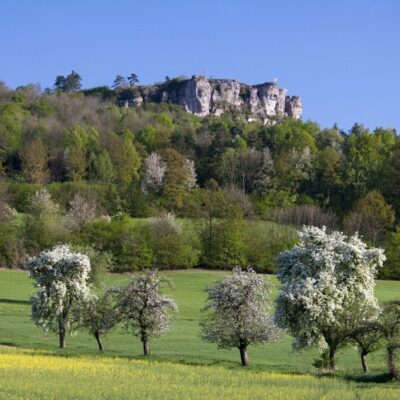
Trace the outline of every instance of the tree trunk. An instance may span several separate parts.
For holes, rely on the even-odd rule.
[[[65,337],[66,331],[64,326],[60,321],[59,324],[59,348],[65,348]]]
[[[330,346],[329,349],[329,370],[334,371],[336,370],[336,347]]]
[[[392,378],[397,379],[398,373],[395,363],[395,354],[393,346],[389,345],[388,345],[387,349],[387,353],[388,371],[389,373]]]
[[[95,338],[97,342],[98,346],[99,352],[103,352],[104,350],[101,339],[100,335],[98,331],[96,331],[94,335]]]
[[[243,366],[247,366],[249,365],[249,361],[247,351],[247,346],[243,345],[239,347],[241,362],[242,367]]]
[[[144,356],[150,356],[150,345],[148,340],[147,339],[141,342],[143,342],[143,352]]]
[[[361,362],[363,370],[364,373],[368,373],[369,372],[368,363],[367,365],[366,355],[368,355],[362,352],[360,356],[361,358]]]
[[[150,356],[150,344],[148,338],[148,336],[146,332],[142,332],[141,335],[141,339],[143,346],[143,352],[144,356]]]

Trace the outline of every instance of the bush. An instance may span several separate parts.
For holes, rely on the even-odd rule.
[[[130,217],[125,217],[116,218],[109,222],[105,220],[99,220],[91,223],[86,226],[82,235],[85,243],[94,246],[96,250],[112,253],[113,261],[113,271],[132,271],[147,267],[151,267],[153,263],[153,253],[150,244],[150,240],[148,232],[140,224],[135,225]]]
[[[243,219],[226,219],[214,225],[211,238],[208,230],[203,230],[201,235],[202,243],[202,251],[201,264],[206,267],[229,269],[235,266],[243,266],[246,264],[245,249],[245,244],[243,234],[245,225]]]
[[[257,272],[272,273],[274,272],[276,266],[275,261],[279,253],[292,247],[296,242],[298,238],[296,230],[290,227],[273,223],[260,222],[256,221],[247,224],[245,236],[245,252],[247,264],[252,266]]]
[[[10,222],[5,223],[0,223],[0,266],[7,268],[15,268],[19,266],[20,262],[20,250],[18,236],[18,230],[16,226]]]
[[[159,268],[183,268],[192,267],[198,263],[198,251],[195,247],[197,241],[195,237],[188,234],[188,233],[179,222],[177,222],[173,214],[166,213],[154,218],[149,221],[149,229],[151,237],[151,241],[154,257],[154,264]]]

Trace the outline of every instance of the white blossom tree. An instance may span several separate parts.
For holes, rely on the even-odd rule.
[[[153,151],[150,155],[145,158],[144,163],[144,168],[141,185],[142,190],[146,195],[150,190],[157,191],[162,187],[167,169],[167,164],[164,162],[159,154]]]
[[[242,366],[247,366],[249,362],[247,351],[247,347],[252,344],[259,344],[279,339],[279,330],[275,325],[271,316],[271,308],[270,295],[271,285],[266,276],[257,275],[250,267],[247,271],[243,271],[239,268],[234,268],[232,275],[216,282],[207,289],[208,297],[204,310],[205,317],[201,324],[203,340],[216,343],[219,348],[231,348],[235,347],[239,349]]]
[[[29,260],[26,266],[30,273],[30,277],[35,280],[35,286],[39,291],[31,298],[32,312],[32,320],[45,331],[50,331],[57,332],[59,336],[59,344],[60,348],[65,348],[65,335],[68,330],[72,331],[78,327],[82,317],[82,309],[92,296],[89,283],[90,273],[90,260],[86,255],[72,252],[68,245],[55,246],[52,250],[44,251],[37,257]]]
[[[75,194],[74,198],[70,201],[69,208],[67,215],[69,218],[69,225],[71,229],[82,231],[84,225],[95,220],[99,216],[97,204],[94,200],[90,200],[86,199],[80,194]]]
[[[196,187],[197,181],[197,175],[196,173],[194,161],[189,159],[186,159],[184,168],[185,168],[187,179],[187,190],[190,191]]]
[[[178,310],[177,306],[174,300],[161,294],[161,284],[165,279],[155,270],[146,270],[141,274],[134,274],[132,280],[126,287],[114,289],[110,291],[117,294],[117,303],[116,308],[119,320],[124,323],[126,331],[131,331],[134,335],[139,337],[143,345],[143,352],[144,356],[150,355],[150,339],[154,337],[159,337],[166,333],[170,328],[172,317]]]
[[[29,211],[36,216],[40,217],[49,216],[53,216],[57,214],[60,210],[58,204],[54,203],[49,192],[48,192],[46,188],[42,188],[34,193],[29,200]]]
[[[325,228],[305,227],[299,234],[300,242],[294,248],[279,255],[277,275],[282,285],[278,294],[275,320],[280,327],[288,330],[294,337],[293,348],[298,349],[313,345],[320,345],[327,360],[327,368],[332,370],[336,368],[335,356],[338,348],[348,342],[350,332],[362,323],[376,318],[379,312],[378,304],[374,294],[374,278],[378,268],[382,267],[385,257],[382,249],[368,248],[357,236],[347,237],[338,231],[328,234]]]

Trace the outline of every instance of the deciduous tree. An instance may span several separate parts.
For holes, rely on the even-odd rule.
[[[386,258],[382,249],[368,248],[356,235],[349,238],[337,231],[328,234],[324,228],[304,227],[299,234],[301,242],[292,249],[281,253],[278,258],[278,278],[282,285],[278,294],[275,319],[280,327],[288,330],[294,337],[293,348],[298,349],[319,344],[328,355],[328,369],[334,370],[336,366],[336,353],[339,347],[345,345],[349,338],[349,333],[364,321],[374,319],[379,311],[377,300],[374,295],[374,277]]]
[[[145,270],[143,274],[134,274],[131,281],[126,287],[112,290],[117,293],[117,310],[121,322],[123,322],[127,331],[131,331],[134,335],[139,337],[143,345],[143,352],[144,356],[150,356],[150,339],[164,335],[170,328],[172,315],[177,312],[177,306],[174,300],[161,294],[161,285],[164,280],[157,272],[157,270]]]
[[[84,306],[92,296],[89,283],[90,269],[90,261],[87,256],[79,253],[73,253],[68,245],[55,246],[52,250],[44,251],[36,258],[29,260],[26,266],[30,273],[30,277],[35,280],[35,286],[39,291],[31,298],[32,310],[32,320],[45,331],[49,331],[58,332],[60,349],[65,347],[65,336],[67,331],[72,331],[78,327],[82,318],[82,311]]]
[[[252,344],[260,344],[279,339],[279,331],[275,325],[271,316],[271,304],[270,297],[271,285],[266,276],[257,275],[254,270],[250,269],[243,271],[239,268],[234,268],[232,275],[216,282],[206,290],[209,295],[204,309],[205,317],[201,324],[203,340],[215,343],[221,348],[239,348],[242,367],[249,365],[247,350],[248,346]]]

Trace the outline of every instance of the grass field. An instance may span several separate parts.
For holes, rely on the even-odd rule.
[[[77,374],[73,367],[87,369],[87,375],[81,374],[82,385],[69,392],[71,396],[62,398],[101,398],[93,393],[83,397],[82,387],[92,381],[91,376],[99,368],[98,378],[92,382],[94,386],[109,388],[107,370],[110,369],[110,376],[118,375],[114,384],[122,389],[118,394],[103,398],[124,398],[122,387],[124,381],[133,391],[138,378],[140,382],[136,393],[143,394],[147,387],[149,391],[148,397],[137,395],[141,398],[152,398],[153,384],[145,385],[146,380],[153,382],[156,375],[160,377],[160,389],[166,398],[215,398],[219,387],[222,391],[218,397],[230,399],[231,381],[237,381],[239,393],[233,398],[248,398],[249,390],[254,391],[253,398],[309,398],[352,398],[358,387],[364,394],[362,398],[399,398],[398,384],[389,383],[379,384],[379,394],[387,387],[386,397],[374,397],[374,382],[380,379],[385,370],[385,359],[382,351],[368,357],[371,371],[367,379],[362,378],[357,351],[352,348],[345,349],[339,353],[339,380],[325,379],[307,376],[297,377],[280,375],[284,373],[299,374],[316,373],[312,363],[319,353],[315,349],[294,354],[291,349],[291,338],[287,336],[280,342],[249,349],[251,367],[244,371],[239,365],[239,358],[236,350],[219,350],[212,344],[202,342],[199,336],[199,325],[200,311],[205,300],[204,288],[216,279],[222,276],[222,272],[197,271],[193,270],[164,273],[174,281],[175,290],[165,288],[177,301],[180,312],[172,330],[165,336],[152,344],[151,364],[142,360],[140,340],[116,329],[105,340],[106,352],[105,356],[98,356],[95,340],[84,332],[67,338],[67,349],[57,350],[57,337],[51,334],[45,335],[30,320],[30,308],[28,300],[33,288],[26,272],[2,270],[0,274],[0,344],[2,345],[0,359],[0,393],[8,393],[6,399],[29,398],[35,399],[48,398],[39,386],[47,379],[60,380],[60,391],[73,384],[62,373],[64,362],[71,379]],[[378,280],[376,290],[377,297],[382,301],[400,297],[400,282]],[[105,284],[109,286],[126,281],[129,277],[122,275],[107,275]],[[278,390],[269,397],[262,397],[260,393],[269,389]],[[32,365],[51,365],[50,360],[55,363],[53,367],[35,369]],[[187,397],[173,396],[173,388],[179,393],[191,393]],[[26,377],[22,386],[16,385],[21,376]],[[189,392],[189,381],[197,390]],[[38,394],[26,397],[29,389]],[[210,393],[203,392],[205,385],[209,386]],[[171,380],[171,389],[164,385]],[[335,391],[341,395],[329,397]],[[277,286],[277,280],[272,276],[273,283]],[[398,393],[393,397],[393,389]]]

